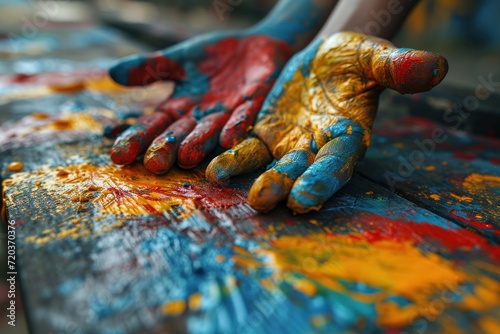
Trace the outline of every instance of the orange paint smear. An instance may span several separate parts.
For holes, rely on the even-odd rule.
[[[13,183],[25,181],[30,178],[35,178],[40,187],[46,190],[56,199],[64,199],[60,209],[64,210],[68,208],[68,200],[76,204],[89,201],[100,212],[104,214],[130,215],[153,214],[163,213],[175,206],[181,206],[184,212],[189,213],[197,209],[224,208],[239,204],[246,203],[246,194],[239,190],[212,186],[203,179],[204,171],[184,171],[174,168],[167,174],[162,176],[155,175],[147,171],[142,165],[138,164],[122,168],[114,166],[96,166],[90,163],[84,163],[76,165],[54,168],[45,168],[35,173],[21,173],[13,175]]]

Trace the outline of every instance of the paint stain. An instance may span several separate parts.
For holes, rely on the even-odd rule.
[[[473,173],[466,177],[463,183],[463,188],[465,188],[469,193],[474,194],[486,190],[500,189],[500,176],[477,174],[479,173]]]
[[[202,171],[184,171],[174,168],[166,175],[158,176],[151,173],[139,164],[122,168],[107,165],[103,166],[96,166],[88,162],[64,167],[50,168],[46,167],[34,173],[21,173],[13,176],[11,185],[29,180],[46,190],[56,199],[65,199],[75,202],[89,202],[100,212],[104,214],[129,215],[154,214],[160,214],[176,206],[181,206],[187,213],[196,210],[207,210],[213,208],[226,208],[236,205],[246,203],[246,192],[236,189],[214,187],[204,180]],[[62,202],[58,210],[64,210],[68,208],[67,200]],[[185,183],[190,183],[189,187],[184,187]]]
[[[436,317],[433,305],[440,300],[439,296],[446,295],[449,304],[454,303],[461,309],[479,311],[495,308],[500,301],[500,283],[481,274],[470,276],[455,263],[435,253],[425,252],[417,246],[428,234],[433,235],[439,242],[454,238],[455,233],[465,234],[461,239],[453,241],[463,245],[457,247],[444,244],[451,250],[469,246],[466,237],[473,239],[482,238],[469,232],[460,230],[450,230],[424,223],[408,223],[412,226],[407,230],[396,228],[392,231],[375,231],[364,219],[366,226],[360,226],[360,233],[340,234],[329,232],[306,235],[287,235],[281,236],[254,252],[255,261],[243,261],[247,269],[271,268],[274,272],[272,278],[278,281],[287,281],[298,290],[311,297],[318,293],[314,287],[318,284],[324,288],[348,295],[359,302],[376,305],[378,325],[396,327],[409,325],[418,318],[432,319]],[[369,287],[370,292],[353,291],[346,286],[345,281]],[[463,288],[467,283],[474,286],[472,293]],[[394,301],[395,298],[406,300],[402,305]],[[303,281],[295,279],[296,275],[304,277]]]
[[[162,310],[163,314],[170,316],[176,316],[182,314],[186,309],[186,302],[183,300],[174,300],[176,301],[171,301],[166,303],[162,305]]]
[[[462,196],[452,193],[450,193],[451,196],[459,201],[463,202],[467,202],[470,203],[474,201],[474,199],[470,197],[466,196]]]
[[[15,161],[8,164],[7,169],[8,171],[15,172],[21,171],[24,167],[24,165],[23,163],[19,161]]]
[[[442,198],[437,194],[431,194],[429,197],[434,200],[438,201]]]
[[[189,296],[188,303],[189,309],[193,311],[197,311],[201,308],[202,304],[202,295],[199,293],[194,293]]]

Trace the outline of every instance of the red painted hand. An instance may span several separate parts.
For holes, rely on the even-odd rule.
[[[281,69],[291,55],[291,50],[288,44],[282,41],[265,35],[225,34],[214,34],[189,40],[166,50],[147,56],[134,56],[121,61],[110,70],[111,77],[119,83],[127,85],[143,85],[160,80],[172,80],[177,82],[173,96],[160,105],[152,115],[143,117],[118,137],[111,152],[111,160],[118,165],[130,164],[144,152],[144,164],[147,169],[156,173],[164,173],[176,162],[182,168],[193,168],[219,144],[226,148],[232,147],[244,139],[255,121],[255,117]]]

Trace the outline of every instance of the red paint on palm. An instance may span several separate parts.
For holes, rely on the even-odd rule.
[[[221,105],[231,111],[245,100],[253,98],[255,93],[262,91],[257,87],[264,86],[265,94],[269,91],[274,81],[273,77],[291,56],[292,52],[287,43],[265,36],[252,36],[244,38],[227,38],[205,48],[206,58],[199,64],[198,71],[210,78],[209,87],[199,104],[202,111]]]
[[[196,116],[199,120],[198,126],[180,145],[178,155],[178,164],[185,168],[193,168],[218,145],[220,136],[220,142],[229,147],[243,139],[253,123],[265,97],[273,85],[276,76],[292,54],[290,46],[286,43],[267,36],[250,36],[242,38],[227,38],[205,46],[203,57],[197,65],[198,72],[204,74],[208,81],[208,87],[205,92],[173,97],[158,107],[156,111],[168,115],[172,121],[193,115],[193,111],[196,106]],[[187,76],[182,66],[163,56],[157,54],[147,59],[140,67],[132,67],[129,71],[129,85],[141,85],[164,79],[183,79],[182,84],[188,93],[197,91],[198,86],[204,84],[197,78]],[[133,127],[122,133],[111,154],[113,162],[124,165],[133,162],[137,156],[144,152],[148,146],[163,130],[158,133],[156,127]],[[154,153],[148,155],[147,164],[149,169],[158,173],[171,163],[163,157],[154,158]],[[234,110],[238,113],[221,136],[221,132]],[[157,154],[165,155],[173,149],[169,146]],[[196,60],[186,59],[181,61],[191,65]]]
[[[220,141],[226,147],[230,147],[243,139],[261,107],[265,97],[271,88],[275,80],[275,76],[292,54],[291,48],[285,43],[266,36],[251,36],[243,39],[229,38],[205,47],[206,59],[199,64],[199,71],[210,78],[209,88],[200,101],[199,108],[201,114],[208,110],[221,109],[225,116],[218,116],[216,121],[202,121],[196,129],[196,134],[190,135],[181,145],[178,157],[178,164],[185,168],[191,168],[195,166],[214,149],[220,137]],[[232,124],[240,123],[236,127],[224,126],[230,115],[236,109],[239,115],[234,118]],[[240,115],[244,119],[238,119]],[[221,134],[223,127],[225,131]]]
[[[184,68],[171,59],[164,56],[159,53],[154,54],[151,58],[147,58],[141,66],[133,67],[129,69],[129,85],[138,86],[146,85],[157,81],[166,80],[178,80],[186,78]]]
[[[112,162],[119,165],[127,165],[133,163],[136,157],[146,150],[146,149],[155,138],[161,134],[164,130],[172,121],[171,117],[164,113],[156,112],[152,114],[138,118],[138,123],[133,125],[119,136],[115,142],[110,154]]]

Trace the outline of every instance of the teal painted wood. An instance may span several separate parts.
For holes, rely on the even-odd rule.
[[[467,118],[460,119],[456,112],[444,113],[434,110],[437,115],[444,117],[440,122],[421,117],[400,110],[409,110],[413,100],[420,101],[418,97],[402,99],[396,96],[396,103],[391,102],[390,107],[381,110],[373,131],[372,145],[358,169],[362,174],[381,185],[422,206],[467,228],[477,231],[500,241],[500,218],[499,214],[500,192],[500,142],[498,138],[464,132],[462,128],[475,127],[467,122],[474,121]],[[480,111],[483,121],[487,117]],[[497,117],[490,113],[491,118]],[[446,119],[454,121],[445,122]]]

